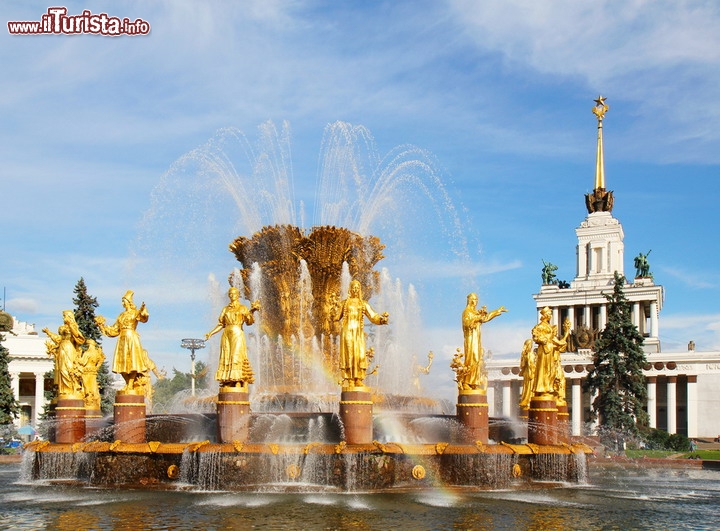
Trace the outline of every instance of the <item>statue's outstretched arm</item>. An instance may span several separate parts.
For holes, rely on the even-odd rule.
[[[373,308],[366,301],[365,306],[365,314],[372,323],[378,325],[384,325],[388,323],[389,315],[386,311],[381,314],[379,314],[373,310]]]

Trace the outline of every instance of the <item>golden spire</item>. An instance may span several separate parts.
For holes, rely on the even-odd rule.
[[[595,189],[605,189],[605,181],[604,168],[602,123],[605,113],[609,110],[609,106],[605,103],[606,98],[602,96],[599,96],[595,101],[596,105],[592,108],[592,112],[596,115],[598,122],[598,130],[597,151],[596,164]]]
[[[598,132],[596,164],[595,181],[594,193],[586,194],[586,206],[589,213],[600,212],[611,212],[613,205],[613,192],[605,190],[605,184],[602,123],[606,112],[609,110],[609,106],[605,103],[606,98],[602,96],[598,96],[594,101],[596,105],[592,109],[593,114],[597,117],[598,123]]]

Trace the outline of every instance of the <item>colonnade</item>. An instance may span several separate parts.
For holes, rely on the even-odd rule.
[[[599,330],[603,330],[607,323],[607,304],[586,304],[584,305],[562,306],[553,307],[553,323],[563,323],[565,316],[572,324],[573,329],[578,325],[582,325],[588,328],[595,328]],[[631,321],[644,336],[657,338],[659,335],[659,326],[657,301],[649,301],[649,312],[646,312],[640,302],[632,302]],[[580,323],[577,319],[580,315],[583,317]],[[597,310],[597,319],[594,319],[594,314]]]
[[[647,389],[647,407],[650,428],[661,428],[670,433],[686,432],[687,437],[698,437],[698,398],[697,375],[664,374],[660,375],[646,375]],[[487,393],[491,417],[518,417],[518,405],[522,390],[522,380],[508,375],[510,378],[497,380],[489,383]],[[588,412],[594,397],[583,391],[585,374],[567,378],[567,395],[566,399],[570,413],[572,436],[579,436],[583,434],[583,425],[588,420]],[[678,420],[678,413],[681,409],[685,413],[680,426]],[[597,426],[597,419],[591,424],[591,429]],[[659,386],[664,386],[664,389],[657,390]],[[665,398],[662,403],[658,397]],[[664,416],[658,416],[664,412]]]
[[[44,373],[10,372],[12,392],[15,398],[22,407],[31,407],[31,416],[27,421],[36,425],[46,403],[44,395],[45,383]],[[20,395],[21,389],[20,382],[21,378],[24,380],[34,378],[34,395]]]

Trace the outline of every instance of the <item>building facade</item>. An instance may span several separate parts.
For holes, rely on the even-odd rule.
[[[8,366],[13,392],[20,405],[20,417],[14,422],[18,427],[28,424],[37,427],[40,417],[47,402],[44,394],[46,390],[51,390],[53,384],[52,379],[46,379],[45,374],[54,369],[54,360],[48,355],[44,339],[38,335],[35,329],[35,325],[19,321],[13,317],[11,330],[3,333],[4,338],[3,345],[10,351],[10,361]]]
[[[576,276],[570,284],[555,281],[552,264],[547,264],[543,272],[543,284],[534,296],[538,314],[543,307],[550,307],[553,313],[552,323],[561,331],[564,322],[569,321],[571,329],[567,352],[561,355],[561,361],[566,377],[566,399],[569,409],[573,436],[591,433],[594,426],[589,422],[592,397],[582,388],[588,372],[592,368],[594,342],[607,323],[607,300],[605,295],[613,292],[615,271],[625,277],[624,234],[622,224],[612,216],[613,192],[605,189],[602,132],[603,117],[608,108],[600,97],[593,111],[598,118],[598,148],[594,191],[584,197],[588,215],[576,229]],[[717,437],[720,433],[720,416],[716,414],[720,401],[720,352],[696,352],[692,340],[685,352],[663,352],[659,338],[660,322],[659,316],[664,300],[663,286],[656,285],[647,260],[648,253],[634,257],[635,274],[632,281],[624,284],[624,294],[632,306],[632,321],[644,338],[644,345],[647,361],[644,371],[647,383],[647,409],[651,427],[695,437]],[[490,415],[518,418],[523,383],[519,366],[520,354],[514,363],[500,360],[489,360],[488,365]]]

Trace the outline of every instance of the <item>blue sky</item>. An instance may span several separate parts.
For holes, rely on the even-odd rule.
[[[220,284],[236,264],[226,245],[245,230],[235,212],[191,212],[189,204],[161,210],[153,199],[188,157],[228,128],[236,128],[256,143],[259,127],[271,120],[280,135],[287,123],[290,167],[297,219],[317,223],[313,213],[324,134],[328,125],[341,121],[368,129],[381,157],[404,145],[416,146],[429,159],[455,209],[467,246],[463,263],[451,251],[459,235],[435,226],[428,204],[411,203],[405,220],[379,218],[373,229],[388,244],[394,224],[418,225],[428,237],[408,236],[396,252],[389,245],[382,266],[418,292],[430,350],[449,356],[462,341],[459,319],[468,291],[476,291],[488,307],[506,306],[510,312],[485,327],[484,344],[497,355],[515,356],[536,319],[532,294],[539,290],[542,259],[559,265],[558,277],[569,281],[575,276],[575,229],[586,216],[583,195],[593,188],[596,136],[593,99],[603,93],[610,106],[605,122],[606,185],[616,193],[614,215],[625,227],[625,273],[633,274],[632,257],[651,248],[650,268],[667,293],[660,324],[663,350],[683,349],[693,339],[699,350],[720,349],[720,248],[715,204],[719,196],[720,140],[720,9],[715,2],[575,1],[451,1],[325,2],[320,1],[192,2],[177,1],[65,3],[71,15],[86,10],[150,22],[152,32],[145,36],[104,37],[92,35],[16,36],[0,31],[0,183],[3,226],[0,283],[7,291],[6,310],[22,320],[53,328],[59,324],[62,310],[72,307],[73,285],[82,277],[101,304],[98,312],[114,318],[127,288],[150,308],[150,322],[140,328],[145,346],[160,367],[186,367],[187,353],[178,347],[181,337],[199,337],[213,326],[217,304],[207,292],[213,278]],[[2,3],[3,20],[38,21],[50,4],[15,1]],[[190,216],[210,238],[199,241],[183,236],[183,222]]]

